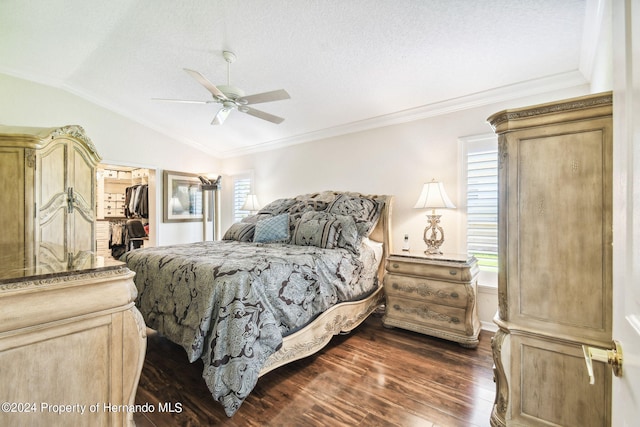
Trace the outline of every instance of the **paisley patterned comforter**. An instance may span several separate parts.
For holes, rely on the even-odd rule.
[[[214,398],[222,403],[228,416],[233,415],[256,384],[260,370],[269,356],[278,350],[283,336],[300,328],[329,307],[341,301],[360,299],[376,287],[376,272],[379,261],[371,248],[363,244],[357,253],[341,248],[334,249],[286,244],[267,244],[233,241],[217,241],[134,250],[127,253],[121,258],[136,275],[134,279],[139,292],[137,304],[147,324],[184,348],[192,362],[201,357],[204,363],[203,376]]]

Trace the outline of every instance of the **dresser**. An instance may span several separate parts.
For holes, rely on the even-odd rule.
[[[582,346],[612,348],[612,93],[603,93],[499,112],[488,119],[499,137],[499,268],[498,289],[499,309],[494,321],[499,328],[492,341],[497,391],[490,422],[494,426],[533,426],[598,427],[611,425],[611,369],[603,363],[593,361],[594,384],[590,385]]]
[[[101,257],[88,256],[78,260],[73,268],[66,263],[55,265],[48,263],[43,266],[34,265],[26,269],[4,265],[0,275],[0,388],[3,406],[0,415],[0,426],[129,426],[133,424],[133,412],[128,405],[133,405],[146,350],[146,326],[134,303],[137,291],[132,279],[135,274],[118,261],[105,262]]]
[[[477,313],[477,278],[479,270],[475,257],[461,254],[427,255],[422,252],[414,251],[392,254],[388,258],[386,262],[387,273],[384,279],[384,289],[386,296],[385,314],[383,318],[383,324],[388,327],[398,327],[456,342],[465,347],[477,347],[479,340],[480,324]]]

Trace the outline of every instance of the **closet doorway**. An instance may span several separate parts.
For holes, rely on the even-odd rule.
[[[96,169],[96,250],[98,256],[102,256],[106,259],[117,259],[127,251],[140,247],[156,247],[157,235],[156,192],[156,170],[151,168],[138,166],[128,166],[100,163]]]

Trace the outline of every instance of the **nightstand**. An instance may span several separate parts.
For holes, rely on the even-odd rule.
[[[386,262],[387,273],[384,279],[384,289],[386,296],[386,304],[383,325],[397,327],[457,342],[464,347],[475,348],[479,342],[480,323],[477,314],[476,297],[478,269],[476,257],[460,254],[426,255],[420,251],[390,254]]]

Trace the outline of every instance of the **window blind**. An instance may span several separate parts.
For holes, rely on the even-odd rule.
[[[493,149],[484,149],[480,151],[468,150],[467,155],[467,250],[470,255],[474,255],[478,260],[479,268],[483,270],[497,273],[498,268],[498,152],[497,147]]]
[[[248,176],[243,176],[239,177],[235,177],[233,183],[234,181],[233,194],[233,222],[239,222],[243,218],[249,215],[250,211],[242,210],[242,207],[246,199],[246,196],[250,193],[251,187],[251,178]]]

